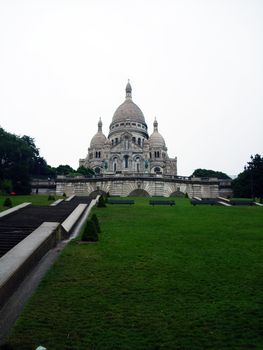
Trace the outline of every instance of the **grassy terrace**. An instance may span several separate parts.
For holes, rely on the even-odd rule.
[[[13,206],[26,202],[30,202],[35,205],[50,205],[50,204],[55,201],[48,201],[48,195],[24,195],[12,196],[8,196],[0,195],[0,212],[8,208],[3,207],[4,200],[7,198],[10,198],[12,202]],[[58,199],[62,197],[54,196],[57,200]]]
[[[192,207],[187,199],[177,199],[175,207],[153,207],[148,205],[148,199],[137,199],[134,206],[108,205],[107,209],[95,209],[103,230],[98,244],[79,244],[77,239],[66,247],[61,256],[43,281],[14,328],[10,340],[15,349],[35,349],[40,343],[49,350],[58,349],[99,350],[103,349],[142,350],[173,349],[187,350],[220,349],[263,349],[263,267],[262,252],[263,230],[263,207],[236,207],[204,206]]]

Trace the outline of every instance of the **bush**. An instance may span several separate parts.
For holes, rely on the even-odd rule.
[[[97,214],[93,214],[91,217],[91,220],[94,224],[98,233],[102,232],[101,231],[98,219],[96,215]]]
[[[187,191],[185,194],[185,198],[189,198]]]
[[[104,199],[103,195],[100,195],[97,205],[98,208],[106,207],[105,199]]]
[[[55,199],[55,197],[53,195],[49,195],[48,197],[48,201],[54,201]]]
[[[67,197],[65,191],[63,194],[64,199],[65,198]]]
[[[10,180],[4,179],[0,184],[0,190],[5,194],[9,194],[11,193],[13,188],[12,181]]]
[[[82,241],[95,242],[99,241],[98,240],[98,236],[95,224],[94,223],[92,220],[87,220],[85,228],[81,238]]]
[[[13,205],[11,200],[9,197],[5,199],[3,205],[5,207],[9,207],[10,209]]]

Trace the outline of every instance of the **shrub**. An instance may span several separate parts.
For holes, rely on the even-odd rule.
[[[187,191],[185,194],[185,198],[189,198]]]
[[[91,217],[91,221],[93,222],[96,227],[97,232],[100,233],[101,231],[98,219],[96,215],[97,214],[93,214]]]
[[[13,188],[12,181],[10,180],[4,179],[0,184],[0,190],[5,194],[9,194],[11,193]]]
[[[49,195],[48,197],[48,201],[54,201],[55,199],[55,197],[53,195]]]
[[[9,207],[10,209],[13,205],[11,200],[9,197],[5,199],[3,205],[5,207]]]
[[[98,240],[98,236],[97,232],[96,227],[93,221],[89,220],[87,220],[85,228],[81,238],[82,241],[95,242],[99,241]]]
[[[104,197],[101,195],[100,195],[97,205],[98,208],[106,207],[106,205]]]
[[[64,199],[65,198],[67,197],[65,191],[63,194]]]

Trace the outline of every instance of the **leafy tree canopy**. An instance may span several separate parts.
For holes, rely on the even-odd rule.
[[[197,169],[193,172],[192,176],[199,177],[212,177],[222,179],[230,179],[230,177],[226,174],[220,171],[217,171],[205,169],[199,169],[201,168]]]
[[[71,166],[67,165],[60,165],[56,168],[55,168],[57,176],[58,175],[68,175],[75,172],[75,171]]]
[[[238,176],[232,183],[233,191],[235,197],[247,198],[251,197],[252,198],[256,197],[263,198],[263,158],[258,153],[254,156],[250,156],[250,160],[244,168],[244,171],[238,175]]]
[[[93,169],[87,168],[83,166],[81,166],[77,169],[77,173],[81,174],[82,175],[87,176],[94,175],[94,173]]]
[[[3,128],[0,128],[0,181],[0,191],[8,193],[13,191],[19,194],[27,194],[31,192],[30,177],[49,176],[50,174],[50,170],[44,158],[40,157],[39,150],[36,146],[33,138],[25,135],[21,137],[11,133],[6,132]]]

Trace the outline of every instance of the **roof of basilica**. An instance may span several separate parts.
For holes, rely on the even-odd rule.
[[[117,108],[113,116],[112,123],[130,120],[132,122],[138,122],[146,124],[145,123],[145,119],[143,113],[139,107],[132,101],[132,89],[130,84],[129,81],[126,87],[126,98],[124,102]]]

